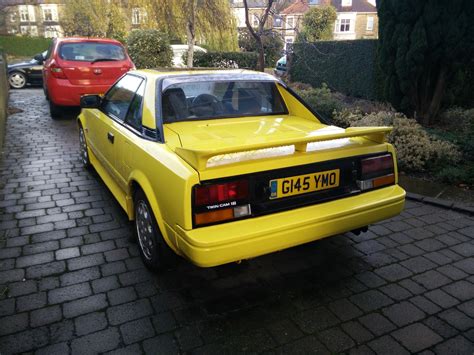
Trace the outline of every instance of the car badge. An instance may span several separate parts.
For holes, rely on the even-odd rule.
[[[102,73],[102,70],[98,68],[96,68],[93,70],[94,74],[98,75]]]

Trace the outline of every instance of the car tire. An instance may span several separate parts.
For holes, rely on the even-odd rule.
[[[80,148],[79,146],[80,152],[80,158],[84,168],[89,169],[91,168],[91,165],[88,152],[87,142],[84,130],[82,126],[83,125],[79,125],[79,142]]]
[[[167,244],[163,238],[150,205],[143,191],[138,189],[134,198],[135,220],[135,232],[138,244],[140,255],[146,267],[153,271],[162,271],[167,268],[174,266],[177,260],[177,256],[176,255]]]
[[[11,72],[8,76],[8,82],[9,84],[12,89],[22,89],[26,86],[27,82],[27,76],[23,73],[22,72],[14,71],[15,72]]]
[[[51,118],[54,119],[58,119],[62,117],[62,107],[55,104],[50,100],[49,101],[49,105]]]

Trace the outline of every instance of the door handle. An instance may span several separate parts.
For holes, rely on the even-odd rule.
[[[114,137],[113,133],[109,132],[108,131],[107,136],[108,139],[113,145],[114,141]]]

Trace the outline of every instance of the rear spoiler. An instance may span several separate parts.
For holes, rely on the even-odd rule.
[[[332,133],[310,136],[302,138],[291,138],[274,142],[260,142],[240,147],[226,147],[207,150],[192,149],[177,147],[175,152],[187,162],[198,170],[202,170],[206,169],[208,160],[213,157],[227,154],[252,151],[293,145],[298,152],[306,152],[308,143],[358,137],[363,137],[376,143],[382,143],[386,141],[386,136],[392,129],[392,127],[350,127],[336,133]]]

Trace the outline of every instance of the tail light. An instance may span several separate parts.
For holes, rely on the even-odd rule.
[[[360,179],[356,182],[361,190],[367,190],[393,184],[395,183],[394,164],[392,154],[385,154],[385,155],[367,158],[361,160],[360,165],[361,170]]]
[[[206,225],[235,219],[247,216],[251,214],[250,204],[248,204],[249,192],[249,185],[248,180],[239,180],[229,182],[195,186],[193,198],[194,224],[197,226]]]
[[[62,68],[55,64],[53,64],[50,66],[50,70],[53,77],[60,79],[67,79],[67,78]]]

